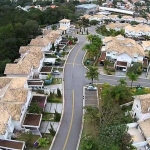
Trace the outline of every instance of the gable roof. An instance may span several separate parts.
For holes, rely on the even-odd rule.
[[[142,41],[142,45],[146,48],[150,46],[150,41]]]
[[[145,54],[143,48],[132,39],[128,38],[124,38],[123,36],[118,36],[114,37],[104,37],[106,38],[102,41],[105,43],[105,50],[108,51],[116,51],[118,55],[124,53],[126,53],[132,57],[135,55],[145,56]]]
[[[61,22],[63,23],[64,22],[67,22],[65,23],[72,21],[68,19],[63,19],[58,22],[62,23]]]
[[[5,69],[4,74],[21,74],[28,75],[31,71],[32,67],[34,68],[38,68],[40,64],[40,61],[43,57],[43,52],[41,51],[41,47],[25,46],[20,48],[20,53],[26,53],[19,61],[17,64],[7,63]]]

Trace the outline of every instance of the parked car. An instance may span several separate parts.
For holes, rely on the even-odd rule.
[[[97,89],[98,88],[91,85],[90,84],[87,88],[87,90],[92,91],[96,91]]]
[[[59,70],[55,70],[51,73],[54,75],[60,75],[60,74]]]

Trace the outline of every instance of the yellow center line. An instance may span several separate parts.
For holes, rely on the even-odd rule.
[[[87,41],[85,41],[80,47],[75,56],[73,63],[73,67],[74,67],[76,58],[79,52],[85,43]]]
[[[65,150],[69,137],[72,125],[74,116],[74,90],[72,90],[72,113],[71,120],[69,128],[65,142],[63,148],[63,150]]]

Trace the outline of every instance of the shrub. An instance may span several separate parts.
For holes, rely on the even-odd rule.
[[[56,132],[53,127],[51,123],[50,122],[50,127],[49,131],[52,136],[54,137],[56,133]]]
[[[59,88],[57,88],[57,96],[61,98],[62,97],[61,92]]]
[[[61,117],[61,113],[60,115],[55,109],[54,120],[54,121],[59,122]]]

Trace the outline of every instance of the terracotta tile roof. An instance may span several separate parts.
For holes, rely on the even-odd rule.
[[[141,109],[142,113],[147,113],[148,112],[148,108],[150,108],[150,94],[145,94],[143,95],[139,95],[134,97],[137,98],[140,100],[141,105]]]
[[[139,125],[141,129],[142,130],[144,135],[145,135],[146,138],[149,138],[150,136],[150,119],[147,119],[139,123]]]
[[[66,29],[67,31],[67,27],[60,27],[59,30],[65,31]]]
[[[6,111],[4,106],[2,105],[4,104],[0,104],[0,119],[1,117],[0,122],[0,134],[3,135],[5,133],[8,121],[10,116],[8,112]]]
[[[6,86],[8,84],[9,84],[12,79],[13,78],[0,77],[0,88],[2,88]]]
[[[108,15],[109,18],[118,18],[118,15]]]
[[[137,17],[133,19],[141,21],[146,21],[146,19],[141,17]]]
[[[150,41],[142,41],[142,45],[146,48],[150,46]]]
[[[38,52],[42,50],[42,48],[41,47],[31,46],[21,46],[19,50],[19,53],[25,53],[30,51],[31,52],[36,52],[37,51]]]
[[[80,17],[82,19],[83,18],[88,19],[93,16],[86,14]]]
[[[21,112],[22,106],[26,101],[27,100],[28,90],[24,88],[24,86],[26,82],[27,78],[20,78],[22,77],[14,78],[2,77],[1,79],[0,77],[0,81],[4,82],[4,84],[1,84],[1,88],[5,88],[7,85],[7,88],[3,96],[0,100],[0,134],[4,134],[6,129],[8,120],[10,116],[11,116],[13,120],[19,121],[21,116]]]
[[[139,32],[140,31],[145,32],[149,32],[150,30],[150,26],[144,24],[143,26],[143,24],[139,24],[134,26],[129,25],[125,27],[125,30]]]
[[[118,28],[123,28],[128,25],[130,24],[127,23],[111,23],[107,25],[106,24],[106,28],[109,28],[113,29]]]
[[[45,37],[40,36],[36,38],[31,40],[30,45],[32,46],[36,46],[45,47],[51,42]]]
[[[21,78],[14,78],[12,79],[8,88],[4,95],[1,99],[1,102],[19,102],[23,103],[26,102],[27,96],[28,91],[24,89],[24,86],[26,82],[27,78],[23,78],[19,77]]]
[[[122,19],[133,19],[133,17],[131,16],[124,15],[126,16],[122,16]]]
[[[63,19],[58,22],[70,22],[72,20],[67,19]]]
[[[24,55],[17,64],[8,64],[10,63],[6,64],[6,65],[5,69],[4,74],[23,74],[28,75],[31,71],[32,67],[34,68],[38,68],[40,64],[40,61],[43,57],[43,52],[42,52],[40,47],[35,47],[29,46],[29,49],[26,47],[21,48],[21,50],[20,50],[22,53],[26,51],[28,53]],[[26,50],[28,49],[28,51]]]
[[[117,55],[124,53],[126,53],[132,57],[135,55],[145,56],[144,49],[132,39],[128,38],[123,38],[125,37],[118,35],[120,36],[112,37],[104,37],[106,38],[102,41],[105,43],[105,50],[108,51],[116,51],[117,53]]]

